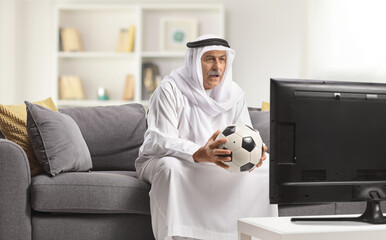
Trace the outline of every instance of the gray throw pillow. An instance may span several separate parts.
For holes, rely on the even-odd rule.
[[[54,176],[62,172],[81,171],[88,171],[93,167],[89,150],[77,124],[71,117],[65,114],[54,111],[36,104],[25,101],[27,112],[27,132],[35,154],[39,162],[45,171],[52,176]]]
[[[78,125],[90,151],[93,164],[93,170],[128,170],[135,171],[134,163],[138,155],[139,149],[143,142],[146,129],[146,115],[143,106],[135,103],[111,106],[79,107],[72,107],[59,109],[59,111],[72,117]]]
[[[268,151],[266,152],[269,152],[270,148],[270,112],[266,111],[262,111],[258,109],[254,108],[248,108],[251,119],[253,127],[254,128],[259,131],[260,135],[261,136],[263,141],[266,145],[268,147]]]

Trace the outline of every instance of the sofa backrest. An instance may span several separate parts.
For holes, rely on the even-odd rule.
[[[265,143],[268,148],[268,152],[269,152],[270,146],[270,112],[266,111],[262,111],[256,108],[248,108],[252,123],[253,127],[254,128],[259,131],[260,134],[264,143]]]
[[[146,118],[145,111],[142,105],[133,103],[135,104],[126,104],[118,106],[78,107],[64,108],[58,110],[72,117],[78,125],[87,144],[90,151],[93,163],[93,170],[126,170],[135,171],[134,162],[138,154],[139,148],[143,142],[146,129]],[[270,129],[269,120],[269,112],[264,111],[254,108],[248,108],[250,115],[253,127],[259,131],[264,143],[270,148],[270,138],[269,133]]]
[[[72,117],[78,125],[90,151],[93,164],[93,170],[135,170],[134,162],[138,154],[139,148],[143,142],[146,129],[146,124],[145,111],[142,105],[138,104],[126,104],[118,106],[79,107],[63,108],[58,110]]]

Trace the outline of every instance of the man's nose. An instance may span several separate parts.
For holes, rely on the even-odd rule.
[[[213,63],[212,69],[213,68],[214,69],[218,69],[218,64],[219,64],[218,60],[215,60]]]

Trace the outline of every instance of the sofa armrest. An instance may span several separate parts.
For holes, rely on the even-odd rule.
[[[23,149],[15,143],[5,139],[0,139],[0,239],[31,239],[31,218],[30,195],[30,184],[31,182],[30,169],[27,157]]]

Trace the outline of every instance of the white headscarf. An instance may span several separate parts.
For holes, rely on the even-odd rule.
[[[224,112],[232,108],[241,96],[243,96],[243,93],[239,86],[232,81],[232,65],[235,54],[233,49],[218,45],[211,46],[208,46],[196,48],[189,48],[186,53],[185,58],[185,66],[171,72],[171,73],[168,77],[175,81],[176,85],[180,90],[189,100],[191,102],[207,114],[212,117]],[[221,81],[217,86],[213,88],[209,97],[203,86],[203,76],[201,62],[201,58],[204,53],[213,50],[225,50],[227,55],[225,72]],[[199,37],[195,41],[213,38],[221,38],[213,34],[207,34]]]

